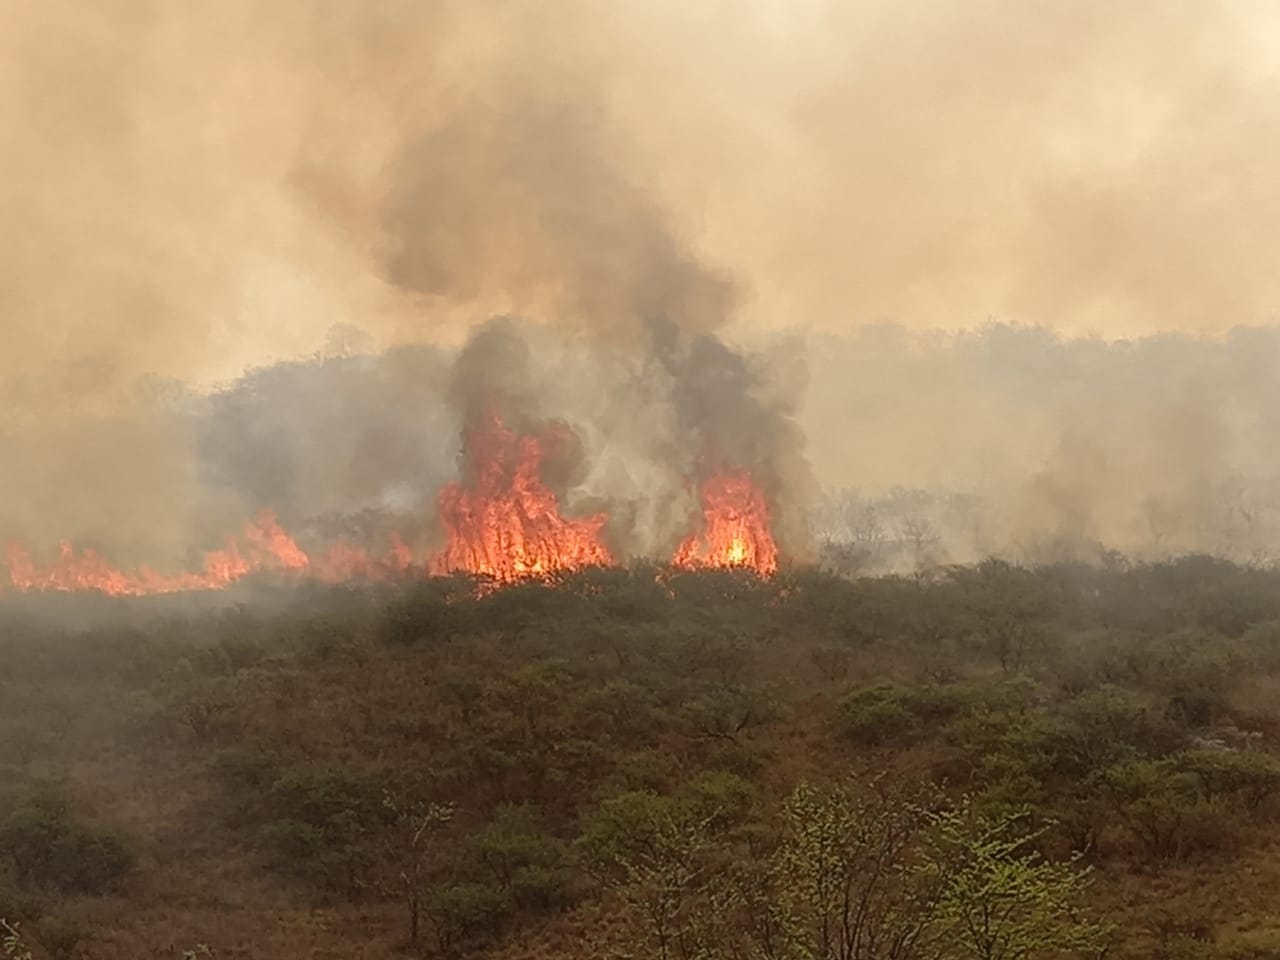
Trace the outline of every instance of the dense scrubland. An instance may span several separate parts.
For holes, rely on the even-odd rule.
[[[785,958],[1280,958],[1280,697],[1280,573],[1194,556],[1165,563],[1019,567],[996,561],[919,575],[852,580],[800,569],[763,581],[739,572],[605,568],[487,591],[462,577],[371,589],[290,588],[193,604],[50,596],[10,597],[0,608],[0,914],[17,927],[8,955],[62,958],[528,957]]]

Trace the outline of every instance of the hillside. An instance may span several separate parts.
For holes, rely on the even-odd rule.
[[[813,571],[784,572],[766,582],[738,572],[602,569],[484,592],[464,578],[427,580],[401,588],[277,590],[267,601],[196,609],[165,598],[117,602],[43,595],[0,603],[0,915],[17,921],[36,957],[132,960],[169,957],[292,958],[703,956],[800,956],[761,947],[777,914],[792,947],[820,928],[814,897],[804,898],[806,828],[825,823],[842,843],[866,826],[869,846],[841,848],[851,869],[896,825],[895,871],[867,890],[884,930],[921,877],[980,877],[972,825],[993,825],[1017,847],[995,859],[1020,866],[1052,893],[1048,933],[1065,918],[1098,934],[1087,944],[1057,937],[1065,952],[1106,944],[1111,958],[1260,958],[1280,956],[1280,755],[1280,574],[1194,556],[1168,564],[1019,568],[995,561],[914,578],[838,579]],[[945,933],[965,905],[947,898],[920,926],[941,939],[923,955],[862,946],[848,956],[978,955]]]

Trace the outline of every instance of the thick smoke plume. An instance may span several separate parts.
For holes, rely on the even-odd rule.
[[[721,461],[749,466],[768,490],[790,553],[803,555],[813,484],[796,426],[825,488],[983,490],[1000,512],[969,549],[1029,543],[1052,533],[1136,545],[1153,529],[1164,550],[1210,544],[1206,516],[1237,473],[1256,488],[1271,473],[1270,443],[1244,450],[1248,410],[1268,410],[1264,354],[1193,341],[1136,340],[1147,392],[1123,387],[1112,339],[1174,332],[1220,337],[1235,326],[1270,322],[1280,297],[1275,261],[1278,52],[1274,4],[1069,0],[1023,6],[986,0],[843,4],[828,0],[518,4],[484,0],[176,4],[0,0],[0,206],[7,227],[0,245],[0,533],[43,543],[68,535],[128,555],[166,557],[205,544],[267,501],[294,525],[363,512],[417,513],[455,472],[462,421],[455,352],[480,320],[516,315],[529,360],[524,413],[573,423],[583,455],[564,492],[571,501],[610,502],[613,533],[630,551],[664,553],[685,530],[696,476]],[[922,330],[976,328],[990,318],[1044,325],[1052,361],[1014,351],[1013,372],[974,358],[981,335],[930,348]],[[888,319],[906,331],[896,352],[854,334],[858,354],[827,350],[795,348],[737,349],[766,331],[849,332]],[[1075,365],[1061,385],[1034,372],[1039,361]]]

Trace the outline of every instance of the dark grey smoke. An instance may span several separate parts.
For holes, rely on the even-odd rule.
[[[675,220],[637,176],[624,137],[612,128],[598,88],[553,85],[516,72],[496,96],[474,102],[405,144],[394,164],[381,210],[383,271],[390,281],[417,295],[456,301],[476,300],[503,283],[559,338],[575,345],[575,374],[594,386],[597,395],[586,409],[546,388],[531,390],[529,347],[510,321],[486,327],[471,336],[452,374],[451,396],[466,421],[497,403],[530,418],[563,417],[572,423],[597,423],[602,454],[647,461],[615,469],[595,493],[618,508],[614,528],[628,552],[667,551],[689,530],[700,480],[724,469],[748,469],[763,486],[791,552],[805,551],[803,505],[811,491],[802,435],[794,415],[799,396],[782,396],[768,378],[763,358],[747,357],[720,336],[740,295],[729,277],[694,251]],[[599,423],[600,395],[610,396],[620,415]],[[643,490],[633,476],[644,471]]]
[[[458,421],[443,401],[449,358],[436,348],[403,346],[379,355],[334,356],[309,362],[293,362],[253,371],[230,388],[211,394],[194,413],[191,426],[198,441],[202,483],[214,494],[233,501],[240,514],[266,505],[276,509],[284,521],[296,523],[318,516],[376,510],[419,513],[435,491],[452,474],[451,451]]]
[[[675,406],[684,452],[687,475],[696,481],[729,470],[748,468],[767,496],[779,541],[792,560],[808,555],[807,511],[815,489],[796,408],[802,398],[779,388],[783,385],[769,376],[767,355],[751,355],[732,348],[714,334],[703,334],[665,349],[661,355],[672,375]]]

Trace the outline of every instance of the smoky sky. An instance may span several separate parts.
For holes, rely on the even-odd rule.
[[[822,335],[809,343],[809,372],[813,385],[802,422],[812,437],[827,429],[831,442],[809,444],[816,472],[828,490],[841,489],[871,503],[902,498],[902,490],[928,491],[938,502],[918,516],[931,517],[950,557],[969,561],[993,552],[1043,558],[1046,545],[1103,545],[1144,556],[1203,550],[1249,560],[1277,556],[1280,543],[1280,384],[1274,372],[1280,359],[1280,329],[1242,327],[1214,340],[1171,334],[1117,341],[1060,337],[1043,329],[992,325],[957,334],[923,334],[889,324],[845,337]],[[965,497],[964,517],[942,500]]]
[[[1011,528],[1069,526],[1137,537],[1138,516],[1191,515],[1229,475],[1267,476],[1270,351],[1240,350],[1230,331],[1276,319],[1280,120],[1280,14],[1264,0],[1102,2],[746,0],[517,3],[503,0],[292,0],[175,5],[151,0],[0,2],[0,405],[0,531],[186,543],[253,501],[282,497],[298,515],[407,502],[456,468],[458,413],[445,399],[454,351],[492,315],[519,317],[532,346],[535,414],[575,422],[590,466],[579,493],[631,504],[636,542],[665,543],[686,509],[677,479],[691,472],[704,432],[763,465],[787,512],[799,512],[816,479],[827,487],[910,483],[972,488],[994,471]],[[992,347],[991,320],[1044,338]],[[1168,542],[1195,542],[1194,521],[1169,520]],[[866,353],[815,353],[823,335]],[[737,392],[709,396],[709,380]]]
[[[178,6],[147,0],[4,2],[0,7],[0,205],[6,225],[0,280],[6,401],[118,392],[140,373],[216,379],[319,348],[333,323],[353,323],[383,341],[459,338],[477,315],[501,312],[622,325],[620,302],[715,316],[736,296],[740,324],[834,330],[889,320],[913,327],[974,327],[990,318],[1113,337],[1169,330],[1215,333],[1276,317],[1275,222],[1280,205],[1275,99],[1280,80],[1274,4],[1251,2],[1053,0],[1035,5],[979,0],[844,4],[822,1],[552,3],[291,0]]]

